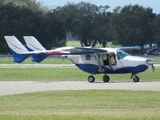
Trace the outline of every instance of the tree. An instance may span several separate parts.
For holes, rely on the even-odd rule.
[[[99,42],[99,43],[103,45],[103,47],[105,47],[108,40],[109,42],[111,39],[109,32],[110,27],[109,24],[111,16],[112,13],[107,11],[107,8],[108,10],[109,6],[99,6],[98,8],[98,12],[96,13],[99,13],[95,15],[95,20],[93,26],[94,30],[93,28],[93,32],[92,35],[93,33],[93,38]]]
[[[24,44],[23,36],[30,35],[34,36],[43,44],[45,48],[49,49],[51,48],[53,44],[57,46],[60,46],[65,45],[65,41],[63,40],[65,35],[65,33],[61,26],[61,22],[59,22],[59,20],[52,17],[52,13],[48,13],[50,12],[44,14],[44,12],[37,10],[33,10],[25,6],[18,6],[14,4],[10,3],[5,5],[0,6],[0,31],[1,29],[0,36],[0,45],[2,45],[1,49],[0,47],[0,51],[1,53],[5,53],[9,50],[5,48],[8,48],[6,43],[4,39],[4,36],[10,35],[14,35]],[[55,35],[54,36],[54,37],[51,36]]]
[[[46,33],[45,35],[47,39],[47,43],[50,48],[53,47],[57,47],[64,46],[66,45],[65,34],[66,36],[64,26],[60,19],[58,18],[57,11],[55,10],[52,12],[48,12],[46,15],[46,23],[45,27]]]
[[[59,7],[53,10],[56,12],[56,15],[58,18],[62,23],[64,27],[65,31],[68,35],[70,33],[73,35],[71,36],[77,35],[77,28],[79,21],[79,12],[77,7],[74,3],[70,3],[68,2],[67,4],[62,7]]]
[[[34,11],[40,11],[45,13],[49,11],[47,7],[43,6],[40,2],[36,2],[36,0],[3,0],[3,4],[10,4],[11,3],[16,6],[22,7],[26,7]]]
[[[153,22],[153,29],[154,27],[153,32],[153,36],[154,42],[157,42],[155,43],[160,44],[160,23],[159,25],[160,21],[160,14],[158,14],[155,18]]]
[[[123,46],[133,45],[137,45],[142,46],[146,43],[153,41],[152,36],[153,32],[152,31],[152,21],[154,20],[155,16],[156,15],[152,13],[152,9],[150,8],[145,8],[141,6],[137,5],[131,6],[133,5],[129,5],[123,7],[120,12],[114,13],[113,13],[110,24],[111,32],[113,41],[118,44],[125,45]]]

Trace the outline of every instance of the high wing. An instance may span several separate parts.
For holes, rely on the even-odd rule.
[[[127,50],[140,50],[142,48],[139,46],[127,46],[129,47],[125,46],[127,47],[121,47],[117,49],[124,50],[124,51]]]
[[[14,58],[13,61],[16,62],[22,62],[31,55],[32,55],[32,61],[35,62],[40,62],[48,56],[51,55],[55,56],[72,55],[89,54],[100,53],[104,53],[108,51],[98,48],[91,48],[75,47],[63,47],[52,50],[47,50],[35,39],[29,39],[28,42],[26,38],[25,40],[28,48],[25,48],[19,40],[14,36],[4,36],[5,39],[9,47],[10,48]]]
[[[81,47],[61,47],[54,50],[59,51],[65,51],[62,53],[75,54],[89,54],[97,52],[103,52],[105,51],[100,49],[94,48],[89,48],[85,47],[87,48]],[[34,36],[26,36],[22,37],[24,38],[27,45],[32,51],[37,51],[46,50],[39,42]],[[48,51],[48,54],[52,54],[53,51],[53,55],[55,51],[51,50],[52,51]]]

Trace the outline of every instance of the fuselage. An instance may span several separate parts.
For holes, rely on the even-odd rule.
[[[109,52],[107,52],[102,54],[98,54],[98,57],[96,57],[96,54],[71,55],[67,58],[72,61],[78,68],[86,72],[93,74],[98,74],[102,73],[107,74],[126,73],[130,73],[134,74],[145,71],[149,66],[150,65],[146,63],[147,59],[142,57],[132,56],[125,52],[124,51],[110,48],[101,48],[103,49],[107,49],[105,50]],[[112,61],[110,57],[113,57],[113,61]]]

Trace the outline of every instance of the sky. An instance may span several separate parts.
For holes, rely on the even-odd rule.
[[[118,6],[124,7],[123,6],[131,4],[132,5],[138,4],[139,5],[147,8],[148,7],[152,8],[153,9],[153,13],[155,13],[159,14],[160,12],[160,0],[37,0],[35,1],[40,2],[44,5],[48,7],[49,7],[53,8],[51,7],[63,6],[68,2],[72,3],[76,3],[74,4],[81,2],[81,1],[85,2],[89,2],[98,6],[101,5],[103,6],[108,5],[110,6],[110,9],[111,11]]]

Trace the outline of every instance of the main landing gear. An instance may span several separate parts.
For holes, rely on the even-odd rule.
[[[95,81],[95,77],[92,75],[91,74],[88,78],[88,82],[93,83]],[[104,83],[105,82],[109,82],[110,79],[108,75],[104,75],[103,78]]]

